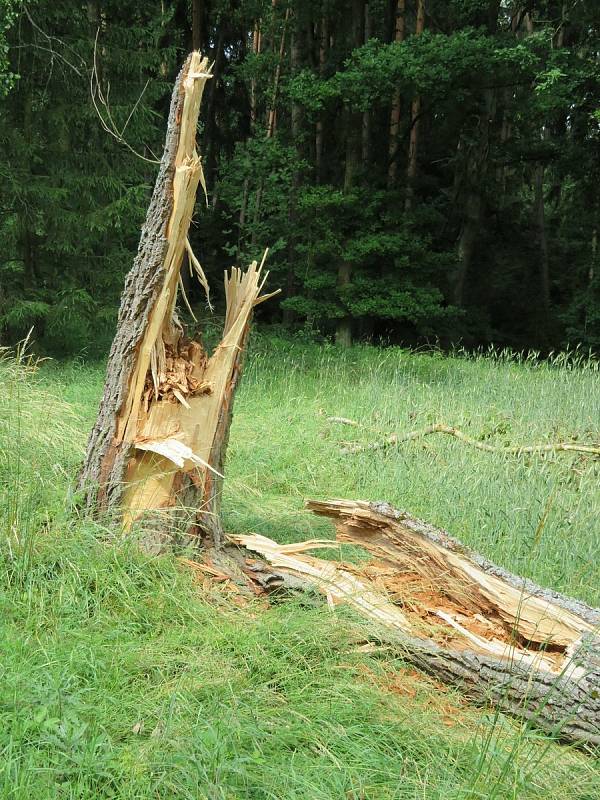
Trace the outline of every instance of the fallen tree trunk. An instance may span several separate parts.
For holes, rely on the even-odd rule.
[[[565,740],[600,745],[600,611],[506,571],[469,550],[445,532],[384,504],[336,500],[331,502],[309,501],[308,507],[316,513],[334,519],[338,541],[362,546],[375,560],[359,567],[316,558],[305,553],[314,547],[335,546],[335,543],[309,542],[283,546],[261,536],[235,536],[233,540],[262,556],[277,572],[292,575],[326,594],[330,605],[344,601],[378,625],[377,639],[394,642],[401,650],[403,658],[445,682],[458,685],[475,700],[492,703],[507,712],[529,719],[541,728]]]
[[[253,307],[269,296],[259,297],[267,275],[261,277],[261,269],[255,261],[244,274],[235,268],[224,278],[227,307],[223,338],[210,359],[200,343],[186,337],[175,310],[179,285],[185,298],[180,272],[185,251],[208,296],[208,285],[199,262],[192,253],[187,236],[199,183],[205,189],[201,160],[196,149],[196,129],[204,85],[211,76],[207,60],[196,51],[189,56],[176,81],[172,97],[164,152],[135,261],[125,283],[114,341],[109,356],[104,391],[96,423],[90,436],[79,482],[87,510],[116,513],[127,530],[136,520],[151,519],[152,540],[145,539],[146,546],[159,550],[163,539],[181,531],[208,539],[218,548],[223,537],[219,511],[223,465],[231,419],[233,399],[241,368]]]

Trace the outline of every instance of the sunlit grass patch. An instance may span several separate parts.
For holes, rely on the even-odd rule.
[[[552,742],[530,726],[467,703],[460,695],[408,670],[399,652],[361,647],[370,630],[346,609],[332,613],[318,601],[285,600],[269,608],[239,607],[202,593],[189,571],[169,555],[150,559],[112,532],[77,518],[70,508],[70,487],[102,392],[103,366],[45,364],[35,376],[24,363],[5,358],[0,364],[4,393],[0,398],[0,532],[0,797],[22,800],[60,798],[324,798],[529,799],[593,800],[600,792],[600,773],[596,759]],[[238,533],[257,531],[281,541],[333,535],[329,523],[302,510],[306,496],[384,499],[446,528],[505,566],[596,604],[600,601],[598,461],[569,454],[514,458],[479,452],[441,436],[384,452],[341,456],[342,440],[369,441],[369,430],[331,426],[321,412],[349,417],[391,434],[443,420],[489,442],[533,442],[573,436],[598,441],[600,409],[599,373],[592,363],[548,365],[495,356],[470,358],[361,347],[346,352],[259,339],[250,355],[235,406],[224,501],[227,528]]]

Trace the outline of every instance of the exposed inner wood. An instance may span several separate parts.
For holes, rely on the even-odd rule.
[[[181,264],[187,241],[187,234],[193,213],[198,185],[204,182],[201,159],[196,149],[196,130],[200,106],[205,84],[210,77],[208,59],[201,57],[200,53],[194,52],[191,56],[186,74],[181,84],[184,96],[179,127],[179,139],[175,159],[175,171],[173,179],[173,206],[167,229],[167,252],[164,264],[164,280],[148,321],[141,344],[135,370],[130,378],[128,395],[118,421],[117,438],[121,440],[132,441],[136,438],[139,405],[148,372],[153,361],[152,373],[156,381],[156,372],[165,370],[165,344],[176,349],[182,332],[174,319],[174,315]]]
[[[230,536],[231,540],[265,557],[270,564],[302,577],[323,592],[331,606],[338,602],[346,602],[376,621],[405,632],[411,631],[410,623],[403,612],[379,591],[359,574],[355,568],[317,558],[308,554],[310,550],[321,548],[332,548],[332,542],[315,540],[285,545],[281,545],[262,535],[252,534]]]
[[[391,560],[375,560],[359,565],[323,560],[307,554],[316,547],[331,547],[331,543],[317,545],[313,542],[303,542],[292,545],[279,545],[266,537],[255,535],[241,535],[230,537],[237,543],[263,556],[275,567],[285,569],[302,576],[325,594],[331,606],[343,601],[375,621],[407,634],[428,639],[447,648],[459,651],[467,648],[476,652],[493,655],[506,660],[518,660],[559,675],[568,665],[571,658],[569,646],[551,646],[547,649],[522,645],[505,625],[501,617],[492,613],[489,605],[478,609],[471,602],[467,607],[446,591],[446,585],[426,578],[418,571],[396,567]],[[569,642],[573,646],[581,637],[582,631]]]
[[[125,528],[150,513],[152,537],[164,538],[182,531],[182,522],[187,533],[212,538],[215,545],[221,544],[220,501],[223,467],[235,389],[239,378],[253,307],[272,295],[260,295],[267,275],[255,261],[245,273],[234,267],[224,280],[227,308],[222,341],[209,359],[200,342],[187,337],[176,313],[178,290],[189,309],[180,274],[184,253],[209,298],[209,288],[204,272],[189,243],[188,232],[194,210],[198,185],[206,192],[201,159],[196,147],[196,132],[204,85],[211,76],[207,59],[195,51],[187,58],[173,90],[164,152],[134,265],[126,280],[116,332],[108,363],[104,392],[79,479],[89,511],[112,511],[121,516]]]
[[[223,446],[224,426],[229,424],[229,412],[239,371],[240,355],[245,347],[250,317],[254,306],[273,295],[260,295],[266,278],[258,264],[254,261],[246,272],[234,268],[225,279],[227,310],[223,338],[209,359],[199,343],[180,340],[178,357],[166,357],[161,364],[172,369],[171,378],[159,364],[155,381],[146,378],[144,395],[138,411],[134,442],[136,452],[129,462],[126,477],[126,490],[123,503],[127,525],[147,511],[168,507],[175,502],[176,484],[182,472],[187,474],[200,491],[199,511],[207,515],[218,513],[211,505],[216,484],[222,479],[222,457],[219,449]]]
[[[410,604],[411,593],[416,593],[419,616],[428,608],[441,620],[440,613],[449,616],[445,621],[458,631],[454,622],[486,641],[509,643],[510,649],[518,645],[521,650],[555,652],[564,652],[585,634],[594,631],[595,625],[573,610],[557,603],[552,594],[507,573],[477,556],[473,557],[460,543],[443,533],[409,516],[394,511],[382,504],[371,504],[366,502],[337,500],[332,502],[309,501],[308,507],[316,513],[334,517],[338,541],[361,545],[377,558],[374,574],[378,581],[404,605]],[[470,639],[478,647],[487,646]]]
[[[520,576],[513,575],[469,550],[445,532],[382,503],[338,500],[308,502],[308,508],[335,521],[338,542],[358,545],[373,555],[371,561],[355,564],[317,558],[309,553],[316,547],[336,547],[336,542],[303,542],[283,546],[261,535],[232,536],[233,541],[262,556],[276,574],[291,575],[323,593],[331,607],[342,601],[379,626],[377,638],[395,642],[407,660],[444,681],[462,686],[471,696],[535,720],[538,725],[569,740],[600,743],[600,610],[536,585]]]

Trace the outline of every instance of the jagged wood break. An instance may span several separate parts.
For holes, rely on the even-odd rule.
[[[445,532],[382,503],[338,500],[308,502],[309,510],[334,519],[338,542],[348,542],[365,548],[374,558],[370,564],[357,566],[319,559],[304,553],[324,542],[308,542],[282,546],[262,536],[237,536],[234,541],[263,556],[277,571],[300,578],[325,593],[331,605],[343,601],[379,625],[379,638],[399,645],[405,659],[445,682],[459,685],[475,699],[492,702],[507,712],[522,715],[566,740],[600,744],[600,611],[510,573],[468,549]]]
[[[134,265],[126,279],[114,341],[109,356],[105,386],[97,420],[91,433],[79,481],[88,510],[117,512],[128,529],[132,522],[151,513],[154,534],[169,534],[184,521],[188,531],[210,537],[216,547],[222,543],[222,530],[219,516],[222,473],[234,395],[253,308],[271,295],[260,296],[266,275],[254,261],[245,273],[235,268],[225,278],[227,309],[223,338],[210,359],[199,342],[186,337],[176,314],[178,287],[186,300],[180,273],[184,252],[208,295],[208,285],[201,266],[193,254],[187,237],[199,183],[206,192],[200,157],[196,149],[196,129],[204,85],[211,76],[207,60],[196,51],[188,57],[176,81],[172,97],[164,151]]]

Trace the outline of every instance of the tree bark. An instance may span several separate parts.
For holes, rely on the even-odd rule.
[[[36,243],[35,228],[32,223],[35,218],[35,212],[32,213],[27,202],[19,203],[19,210],[17,214],[18,224],[18,243],[23,265],[23,288],[26,293],[37,287],[38,279],[36,265]],[[33,155],[35,151],[33,122],[34,118],[33,83],[31,78],[23,81],[22,123],[23,141],[29,155],[27,161],[25,185],[27,184],[32,172]],[[22,21],[22,29],[23,41],[30,45],[33,41],[33,35],[32,22],[25,16]]]
[[[185,337],[175,309],[182,259],[186,249],[200,280],[208,292],[205,276],[186,239],[199,182],[204,186],[201,161],[194,142],[203,87],[208,77],[208,61],[195,52],[189,56],[176,81],[170,109],[165,148],[134,265],[126,280],[115,335],[108,362],[104,391],[96,423],[90,436],[79,482],[86,508],[92,512],[109,512],[119,517],[127,531],[135,521],[150,517],[154,539],[146,545],[159,548],[163,539],[183,530],[197,536],[208,537],[216,547],[221,544],[220,501],[222,474],[235,389],[238,381],[250,318],[263,284],[255,261],[245,274],[236,269],[225,279],[227,310],[223,339],[209,359],[200,344]]]
[[[540,163],[535,166],[534,177],[534,222],[537,233],[537,242],[539,250],[539,269],[541,302],[543,317],[547,322],[550,309],[550,288],[548,247],[546,227],[545,201],[544,192],[544,165]],[[546,128],[542,136],[546,138]]]
[[[371,112],[368,108],[363,111],[362,118],[361,147],[361,158],[364,170],[368,170],[371,148]],[[366,45],[371,37],[371,14],[368,0],[364,5],[364,22],[363,24],[364,30],[363,40]]]
[[[315,166],[317,183],[323,182],[323,135],[324,127],[323,112],[319,112],[319,116],[316,123],[315,136]],[[329,43],[329,36],[328,19],[326,15],[322,16],[320,24],[319,53],[319,77],[324,80],[326,70],[327,54]]]
[[[288,7],[285,14],[280,41],[278,55],[273,82],[273,93],[271,103],[267,109],[266,118],[266,139],[271,139],[274,135],[276,130],[277,114],[277,102],[282,65],[284,57],[287,28],[290,12],[290,8]],[[255,194],[254,210],[252,227],[251,242],[252,247],[256,244],[258,226],[260,219],[262,201],[262,197],[264,189],[264,177],[261,177]],[[274,10],[276,7],[276,0],[273,0],[272,5]]]
[[[337,345],[343,347],[350,347],[352,344],[352,318],[350,314],[346,314],[339,318],[336,325],[336,335],[335,340]],[[338,289],[343,291],[351,283],[351,265],[346,261],[341,260],[338,269],[338,274],[337,283]]]
[[[465,146],[463,140],[459,140],[458,151],[464,150],[464,171],[462,191],[464,195],[462,224],[458,242],[458,267],[454,288],[454,302],[459,306],[463,305],[467,278],[471,267],[484,213],[484,186],[488,168],[490,128],[495,116],[496,100],[494,90],[488,89],[484,94],[481,111],[478,118],[478,129],[474,145]]]
[[[257,116],[257,85],[256,78],[253,73],[250,83],[250,123],[251,131],[253,132],[256,124]],[[261,38],[260,21],[256,20],[254,24],[252,43],[252,52],[255,57],[261,52]]]
[[[262,555],[278,574],[289,575],[325,593],[331,606],[343,601],[378,625],[374,638],[397,645],[404,659],[446,683],[457,685],[473,698],[529,720],[541,728],[565,740],[600,745],[600,610],[514,575],[468,549],[447,533],[384,503],[338,500],[307,502],[308,509],[334,520],[338,541],[364,547],[375,559],[357,566],[319,559],[304,553],[318,547],[331,547],[334,543],[321,540],[282,545],[257,535],[233,537],[236,542]]]
[[[590,265],[588,273],[588,283],[589,287],[592,287],[595,276],[595,271],[598,255],[598,230],[595,226],[592,231],[591,248],[591,254]]]
[[[388,187],[392,187],[395,183],[396,179],[398,164],[398,143],[401,113],[401,94],[398,87],[394,93],[391,106],[389,128],[388,161],[388,168],[387,179]],[[395,43],[401,43],[405,37],[405,20],[406,0],[397,0],[395,16],[394,39]]]
[[[272,138],[275,132],[276,127],[277,109],[277,104],[282,65],[284,59],[286,38],[288,22],[290,14],[290,8],[288,7],[285,14],[280,40],[278,54],[273,81],[273,93],[271,103],[267,111],[266,128],[266,138]],[[273,0],[273,9],[276,5],[276,1]]]
[[[345,115],[345,159],[343,191],[348,194],[354,186],[361,163],[362,147],[362,115],[347,107]],[[360,47],[364,40],[365,0],[353,0],[351,22],[351,39],[353,48]],[[336,327],[336,344],[343,347],[349,347],[352,343],[352,317],[350,313],[346,313],[337,320]],[[352,264],[341,257],[338,266],[338,275],[337,284],[338,290],[344,291],[351,281],[352,269]]]
[[[249,177],[245,177],[243,184],[243,188],[238,221],[238,235],[237,246],[238,258],[241,251],[242,245],[245,235],[246,218],[248,209],[248,202],[250,186]],[[254,73],[250,81],[250,136],[254,135],[257,121],[257,82]],[[261,33],[261,20],[256,20],[253,27],[252,50],[253,55],[257,57],[261,52],[262,38]]]
[[[547,324],[550,307],[550,292],[549,265],[544,192],[544,180],[545,170],[543,162],[538,162],[535,167],[533,180],[534,188],[533,215],[537,237],[537,242],[539,253],[539,270],[541,306],[543,319]],[[531,36],[534,32],[533,16],[529,13],[525,17],[527,34]],[[541,136],[542,141],[548,141],[550,137],[550,130],[548,125],[542,125]],[[560,42],[563,29],[562,25],[557,39]],[[553,39],[552,46],[556,43]]]
[[[418,165],[418,155],[419,133],[421,106],[421,96],[417,95],[412,101],[411,110],[411,122],[409,146],[407,169],[407,182],[405,202],[405,210],[408,211],[411,209],[414,192],[414,182],[416,178]],[[415,35],[419,36],[423,33],[425,22],[425,4],[424,0],[418,0]]]
[[[496,115],[496,90],[488,88],[483,91],[478,115],[475,137],[472,133],[467,137],[475,142],[470,145],[465,145],[466,137],[460,136],[457,151],[457,163],[462,166],[462,193],[464,198],[462,206],[462,221],[457,250],[458,264],[454,285],[454,303],[461,307],[464,303],[466,282],[472,263],[484,213],[485,180],[487,179],[491,128]],[[487,31],[491,35],[497,31],[500,6],[499,0],[489,0],[487,11]],[[456,183],[461,183],[457,175]]]
[[[214,52],[214,62],[213,71],[216,77],[210,82],[206,114],[206,129],[207,149],[205,163],[206,168],[205,173],[211,185],[215,186],[215,177],[217,170],[219,152],[218,148],[217,123],[217,94],[221,86],[217,82],[221,72],[224,56],[226,28],[227,22],[221,22]],[[215,195],[213,195],[213,208],[215,201]]]
[[[204,44],[203,40],[204,6],[203,0],[192,0],[192,46],[193,50],[201,50]]]
[[[288,260],[285,287],[285,298],[287,299],[293,296],[296,288],[295,269],[297,256],[297,237],[295,233],[297,226],[297,198],[301,183],[301,171],[295,168],[288,210],[290,227],[291,232],[287,250]],[[301,35],[302,31],[298,29],[298,20],[296,19],[296,26],[291,36],[290,45],[290,60],[291,74],[295,75],[300,71],[303,61],[301,43],[307,39]],[[292,100],[291,109],[291,127],[292,141],[297,152],[300,156],[302,152],[302,110],[300,104]],[[295,317],[293,309],[283,308],[282,321],[285,326],[289,326],[293,324]]]

